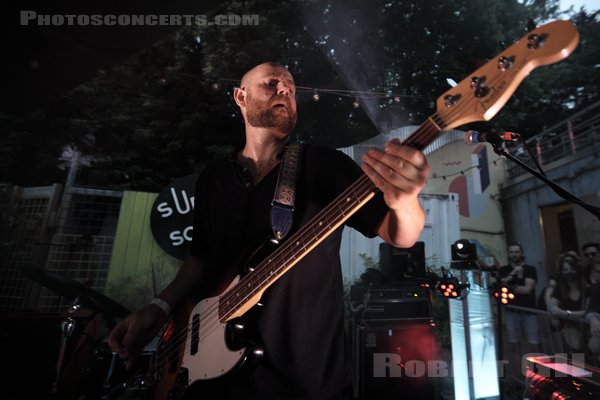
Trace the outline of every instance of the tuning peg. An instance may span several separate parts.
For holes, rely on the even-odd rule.
[[[262,345],[255,345],[252,349],[250,353],[250,359],[252,363],[257,363],[261,361],[263,359],[264,355],[264,349]]]
[[[506,45],[505,42],[500,40],[499,42],[498,40],[498,43],[502,51],[504,51],[506,49]]]
[[[527,31],[529,32],[533,31],[536,27],[536,25],[533,19],[530,18],[527,23]]]

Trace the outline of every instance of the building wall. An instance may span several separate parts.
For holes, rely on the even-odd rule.
[[[505,255],[506,239],[498,186],[504,179],[504,161],[491,150],[491,146],[482,144],[471,146],[465,144],[461,136],[459,139],[450,141],[428,155],[428,160],[432,168],[432,173],[423,192],[427,194],[440,193],[458,193],[459,206],[461,238],[477,241],[482,246],[478,246],[478,254],[489,262],[486,258],[496,256],[500,262],[504,262]]]
[[[528,262],[538,268],[539,282],[546,282],[548,274],[554,272],[556,259],[563,247],[558,237],[558,228],[551,216],[551,211],[540,211],[545,207],[565,205],[573,208],[578,246],[588,241],[597,241],[600,237],[600,226],[598,218],[581,207],[568,202],[552,190],[550,186],[528,173],[506,182],[501,192],[508,237],[523,243]],[[548,178],[564,189],[593,205],[600,206],[600,160],[597,149],[591,148],[581,152],[576,156],[564,158],[544,168]]]
[[[502,263],[505,258],[506,239],[501,205],[499,199],[499,185],[505,178],[504,160],[494,153],[489,145],[468,146],[464,142],[465,131],[452,130],[439,135],[424,151],[432,168],[432,172],[423,192],[424,197],[456,193],[458,197],[460,220],[460,237],[476,241],[478,245],[478,253],[484,261],[491,262],[491,258],[495,255]],[[362,155],[371,147],[382,147],[385,142],[395,137],[405,140],[418,127],[408,126],[393,131],[388,134],[382,134],[357,145],[341,149],[358,163],[362,163]],[[435,246],[447,246],[447,250],[439,248],[426,250],[428,254],[447,254],[453,241]],[[433,231],[445,228],[433,226]]]
[[[418,240],[424,242],[425,258],[425,263],[427,267],[439,273],[440,266],[447,267],[451,261],[451,252],[449,243],[453,243],[460,238],[459,218],[457,214],[458,208],[458,202],[456,194],[438,195],[428,195],[424,194],[419,197],[426,215],[425,226]],[[378,237],[372,238],[365,237],[361,233],[350,228],[345,228],[343,234],[340,251],[342,270],[345,279],[349,282],[358,279],[368,265],[364,257],[375,264],[379,261],[380,252],[379,245],[384,241]]]
[[[580,246],[588,242],[600,242],[600,222],[598,218],[596,218],[586,210],[577,206],[573,208],[576,224],[578,228],[578,239]],[[582,196],[582,200],[592,205],[600,208],[600,192]],[[594,182],[597,186],[597,181],[600,181],[600,173],[596,172],[595,177],[596,181]],[[592,185],[590,192],[593,192],[593,187]]]
[[[107,282],[107,295],[119,302],[130,309],[136,309],[149,301],[169,283],[176,273],[180,265],[181,261],[165,253],[155,241],[150,228],[150,215],[153,204],[158,194],[152,193],[125,191],[119,216]]]

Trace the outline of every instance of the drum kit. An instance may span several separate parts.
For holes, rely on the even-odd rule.
[[[21,269],[25,275],[59,295],[72,300],[66,312],[65,318],[60,322],[61,338],[55,372],[55,378],[49,393],[51,398],[59,399],[98,400],[103,399],[144,398],[143,388],[144,373],[142,369],[126,371],[124,363],[115,352],[111,351],[106,341],[102,340],[99,326],[106,324],[110,329],[115,323],[115,319],[127,316],[131,312],[119,303],[82,283],[50,271],[29,267]],[[81,316],[84,308],[91,311],[91,320],[83,329],[79,329],[77,316]],[[153,349],[147,345],[141,357],[153,355]],[[77,344],[71,342],[77,339]],[[79,335],[73,334],[82,331]]]

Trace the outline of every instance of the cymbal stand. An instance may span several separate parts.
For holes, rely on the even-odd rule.
[[[75,330],[76,322],[72,315],[81,307],[79,297],[76,297],[69,307],[67,316],[60,324],[62,334],[61,335],[61,343],[56,368],[55,380],[51,389],[51,394],[56,394],[58,391],[58,382],[59,382],[67,344],[68,340]]]

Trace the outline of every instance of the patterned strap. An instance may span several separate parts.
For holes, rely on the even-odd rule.
[[[295,195],[295,187],[298,174],[297,168],[301,155],[302,145],[297,142],[286,145],[278,178],[277,185],[272,203],[271,220],[272,228],[274,237],[273,241],[277,243],[286,236],[292,226]]]

